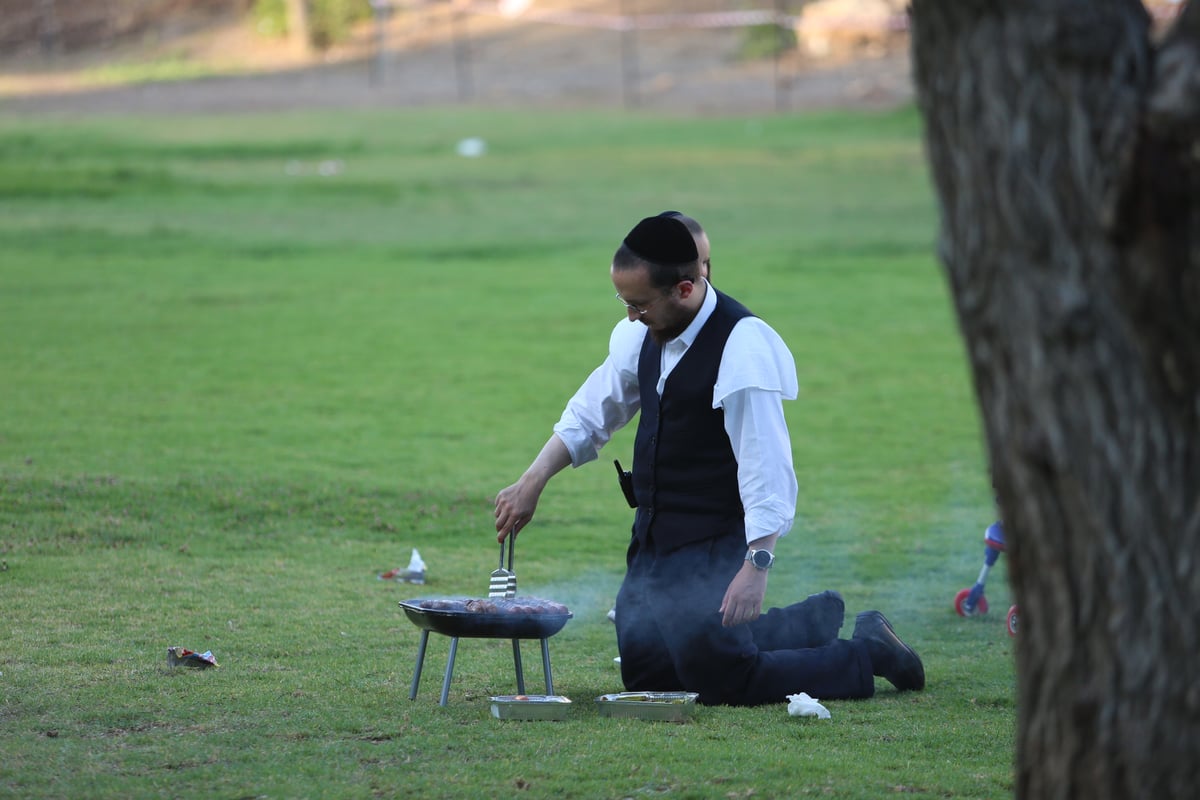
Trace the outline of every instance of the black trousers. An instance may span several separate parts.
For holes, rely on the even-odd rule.
[[[865,643],[835,638],[840,619],[831,627],[824,611],[842,602],[835,593],[824,593],[784,608],[773,608],[753,623],[728,628],[721,625],[720,605],[728,585],[742,565],[747,545],[740,535],[703,540],[668,552],[658,553],[652,541],[643,546],[634,538],[627,554],[627,571],[616,600],[616,624],[623,682],[627,691],[694,691],[703,704],[753,705],[787,702],[787,695],[805,692],[817,699],[867,698],[874,694],[874,677]]]

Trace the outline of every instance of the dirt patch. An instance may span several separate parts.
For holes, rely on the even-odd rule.
[[[581,10],[593,15],[575,24],[493,14],[455,14],[447,3],[393,15],[386,25],[364,24],[350,42],[328,53],[301,53],[285,43],[262,39],[243,15],[149,44],[145,41],[71,55],[32,53],[1,63],[0,96],[9,113],[210,113],[322,108],[395,108],[455,104],[502,108],[643,109],[694,115],[728,115],[841,108],[891,108],[910,102],[912,95],[906,38],[899,34],[866,52],[819,59],[792,52],[781,58],[740,59],[747,31],[739,27],[665,27],[626,32],[603,26],[612,16],[612,3],[540,2],[537,7]],[[202,65],[222,76],[106,86],[100,65],[163,61],[169,58]],[[689,3],[688,14],[726,9],[729,3]],[[638,13],[650,13],[654,4],[642,0]]]

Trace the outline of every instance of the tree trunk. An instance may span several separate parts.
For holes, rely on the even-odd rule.
[[[295,52],[299,55],[304,56],[310,52],[312,41],[308,9],[307,4],[309,0],[284,0],[288,40]]]
[[[1200,788],[1200,413],[1200,7],[1187,6],[1169,37],[1156,46],[1146,9],[1133,0],[915,0],[910,8],[914,78],[941,215],[939,247],[968,354],[1008,542],[1009,578],[1021,613],[1017,642],[1018,720],[1015,787],[1018,798],[1195,798]]]

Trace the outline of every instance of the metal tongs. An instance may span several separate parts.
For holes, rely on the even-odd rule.
[[[500,544],[500,556],[498,569],[492,572],[490,576],[489,593],[488,598],[516,598],[517,586],[517,579],[513,567],[513,553],[517,531],[513,530]],[[505,570],[505,542],[508,542],[508,568]]]

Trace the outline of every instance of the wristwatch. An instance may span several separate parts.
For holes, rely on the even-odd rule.
[[[767,550],[754,549],[750,549],[747,554],[745,560],[749,562],[758,569],[764,571],[769,570],[773,565],[775,558],[773,553]]]

